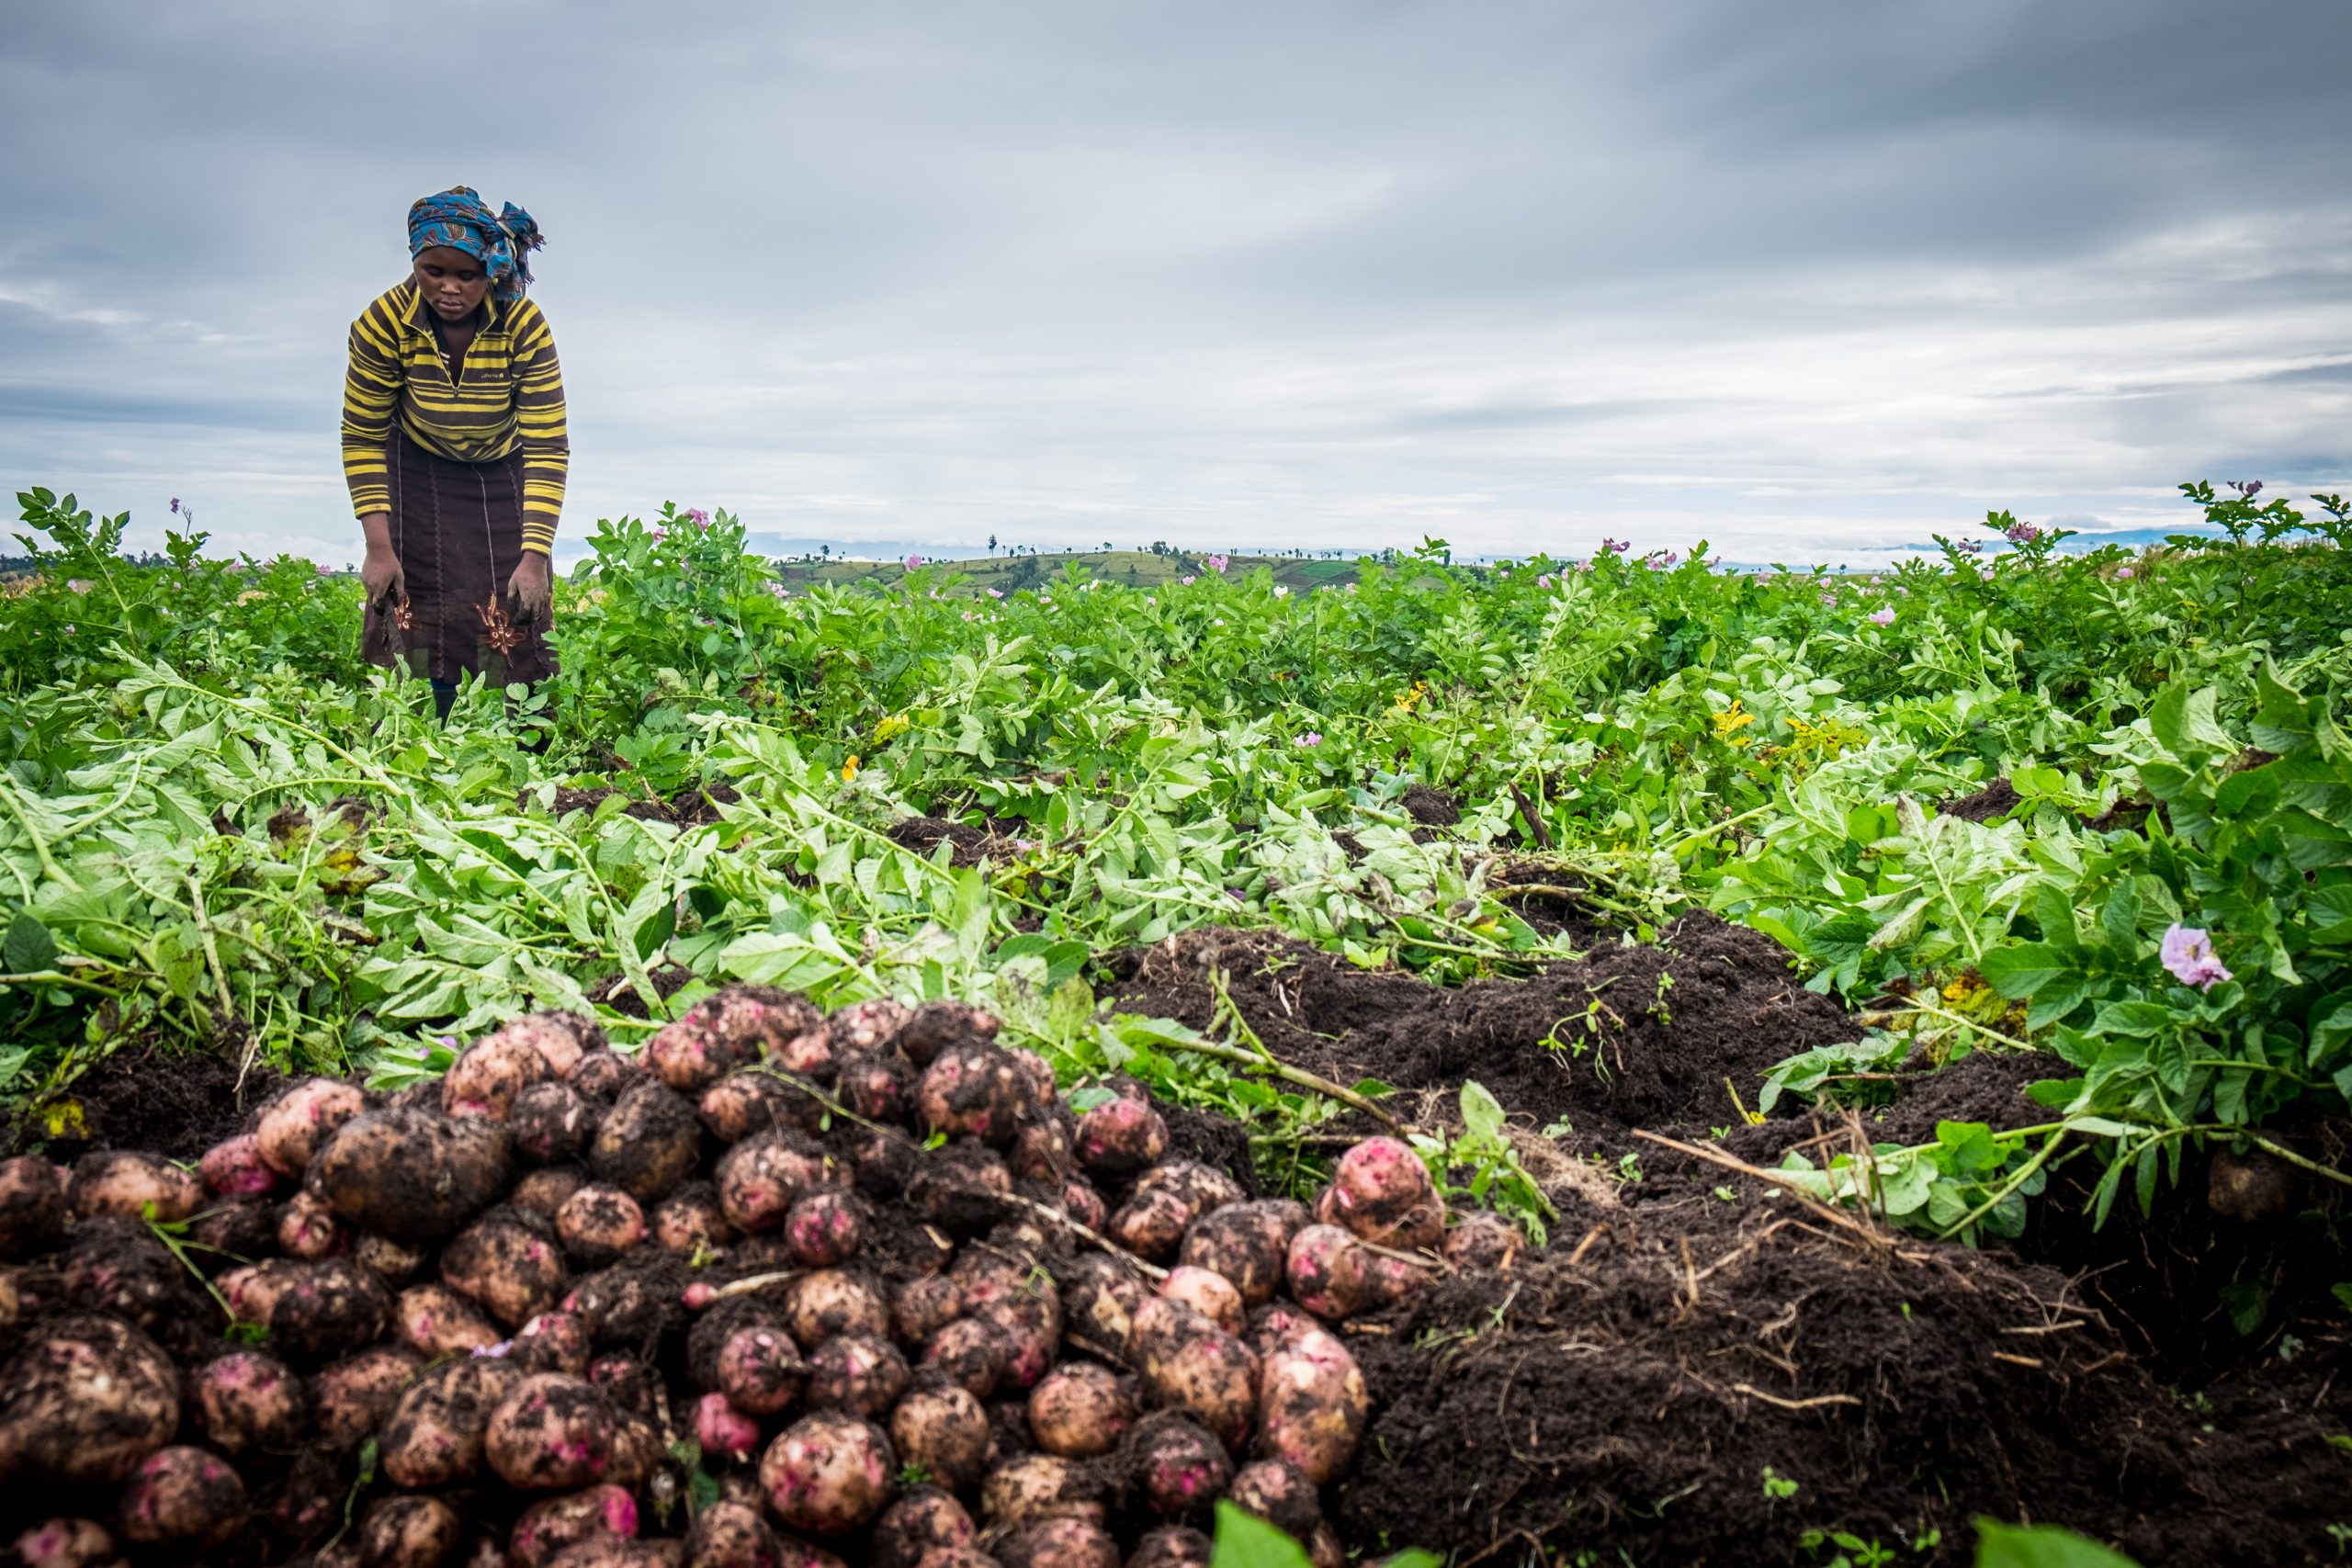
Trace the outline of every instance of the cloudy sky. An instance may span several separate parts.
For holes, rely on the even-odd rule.
[[[2291,494],[2352,481],[2352,6],[2310,3],[1432,3],[703,4],[2,0],[0,479],[72,490],[158,540],[167,497],[185,496],[220,545],[356,558],[334,440],[346,323],[406,266],[402,215],[413,197],[460,181],[529,208],[552,239],[536,266],[567,370],[575,460],[565,533],[672,500],[738,511],[763,536],[875,551],[1011,543],[1365,547],[1444,536],[1461,551],[1587,553],[1604,533],[1755,560],[1869,560],[2000,507],[2095,530],[2177,524],[2177,480],[2258,477]]]

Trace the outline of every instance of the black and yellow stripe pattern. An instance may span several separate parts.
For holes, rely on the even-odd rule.
[[[522,548],[550,554],[567,478],[569,454],[563,389],[551,332],[535,301],[484,299],[487,316],[452,379],[416,283],[411,278],[379,297],[352,324],[341,436],[344,468],[356,515],[391,510],[387,446],[394,423],[426,451],[458,462],[488,463],[521,451],[523,475]]]

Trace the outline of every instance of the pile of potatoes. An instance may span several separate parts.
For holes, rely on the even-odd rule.
[[[741,986],[713,994],[625,1056],[577,1014],[532,1014],[474,1042],[443,1079],[385,1098],[329,1078],[295,1083],[190,1170],[135,1151],[91,1153],[68,1171],[35,1156],[0,1162],[0,1532],[28,1568],[145,1562],[303,1563],[323,1568],[1188,1568],[1206,1564],[1214,1504],[1224,1497],[1298,1536],[1322,1568],[1340,1563],[1320,1491],[1348,1468],[1369,1416],[1365,1382],[1332,1325],[1414,1292],[1442,1268],[1510,1268],[1518,1233],[1490,1214],[1450,1216],[1412,1150],[1378,1137],[1349,1149],[1316,1205],[1248,1197],[1227,1171],[1169,1155],[1169,1126],[1138,1086],[1114,1081],[1065,1102],[1043,1058],[995,1043],[996,1021],[959,1003],[863,1002],[826,1016],[797,994]]]

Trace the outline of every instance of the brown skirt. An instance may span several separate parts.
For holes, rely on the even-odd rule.
[[[511,628],[520,638],[503,653],[492,642],[493,611],[512,611],[505,587],[521,557],[523,478],[519,455],[481,465],[454,461],[431,454],[396,429],[389,444],[391,544],[402,569],[407,598],[405,620],[368,608],[363,627],[363,656],[372,663],[448,682],[479,672],[494,684],[537,682],[554,673],[556,666],[542,624]]]

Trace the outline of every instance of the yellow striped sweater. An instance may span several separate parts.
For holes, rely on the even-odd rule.
[[[529,298],[505,303],[485,297],[486,319],[451,380],[417,285],[410,278],[376,299],[352,324],[341,436],[343,460],[353,506],[359,516],[390,510],[387,446],[394,422],[424,449],[450,460],[485,464],[521,450],[523,468],[523,548],[550,554],[566,482],[569,453],[563,389],[554,343],[542,312]]]

